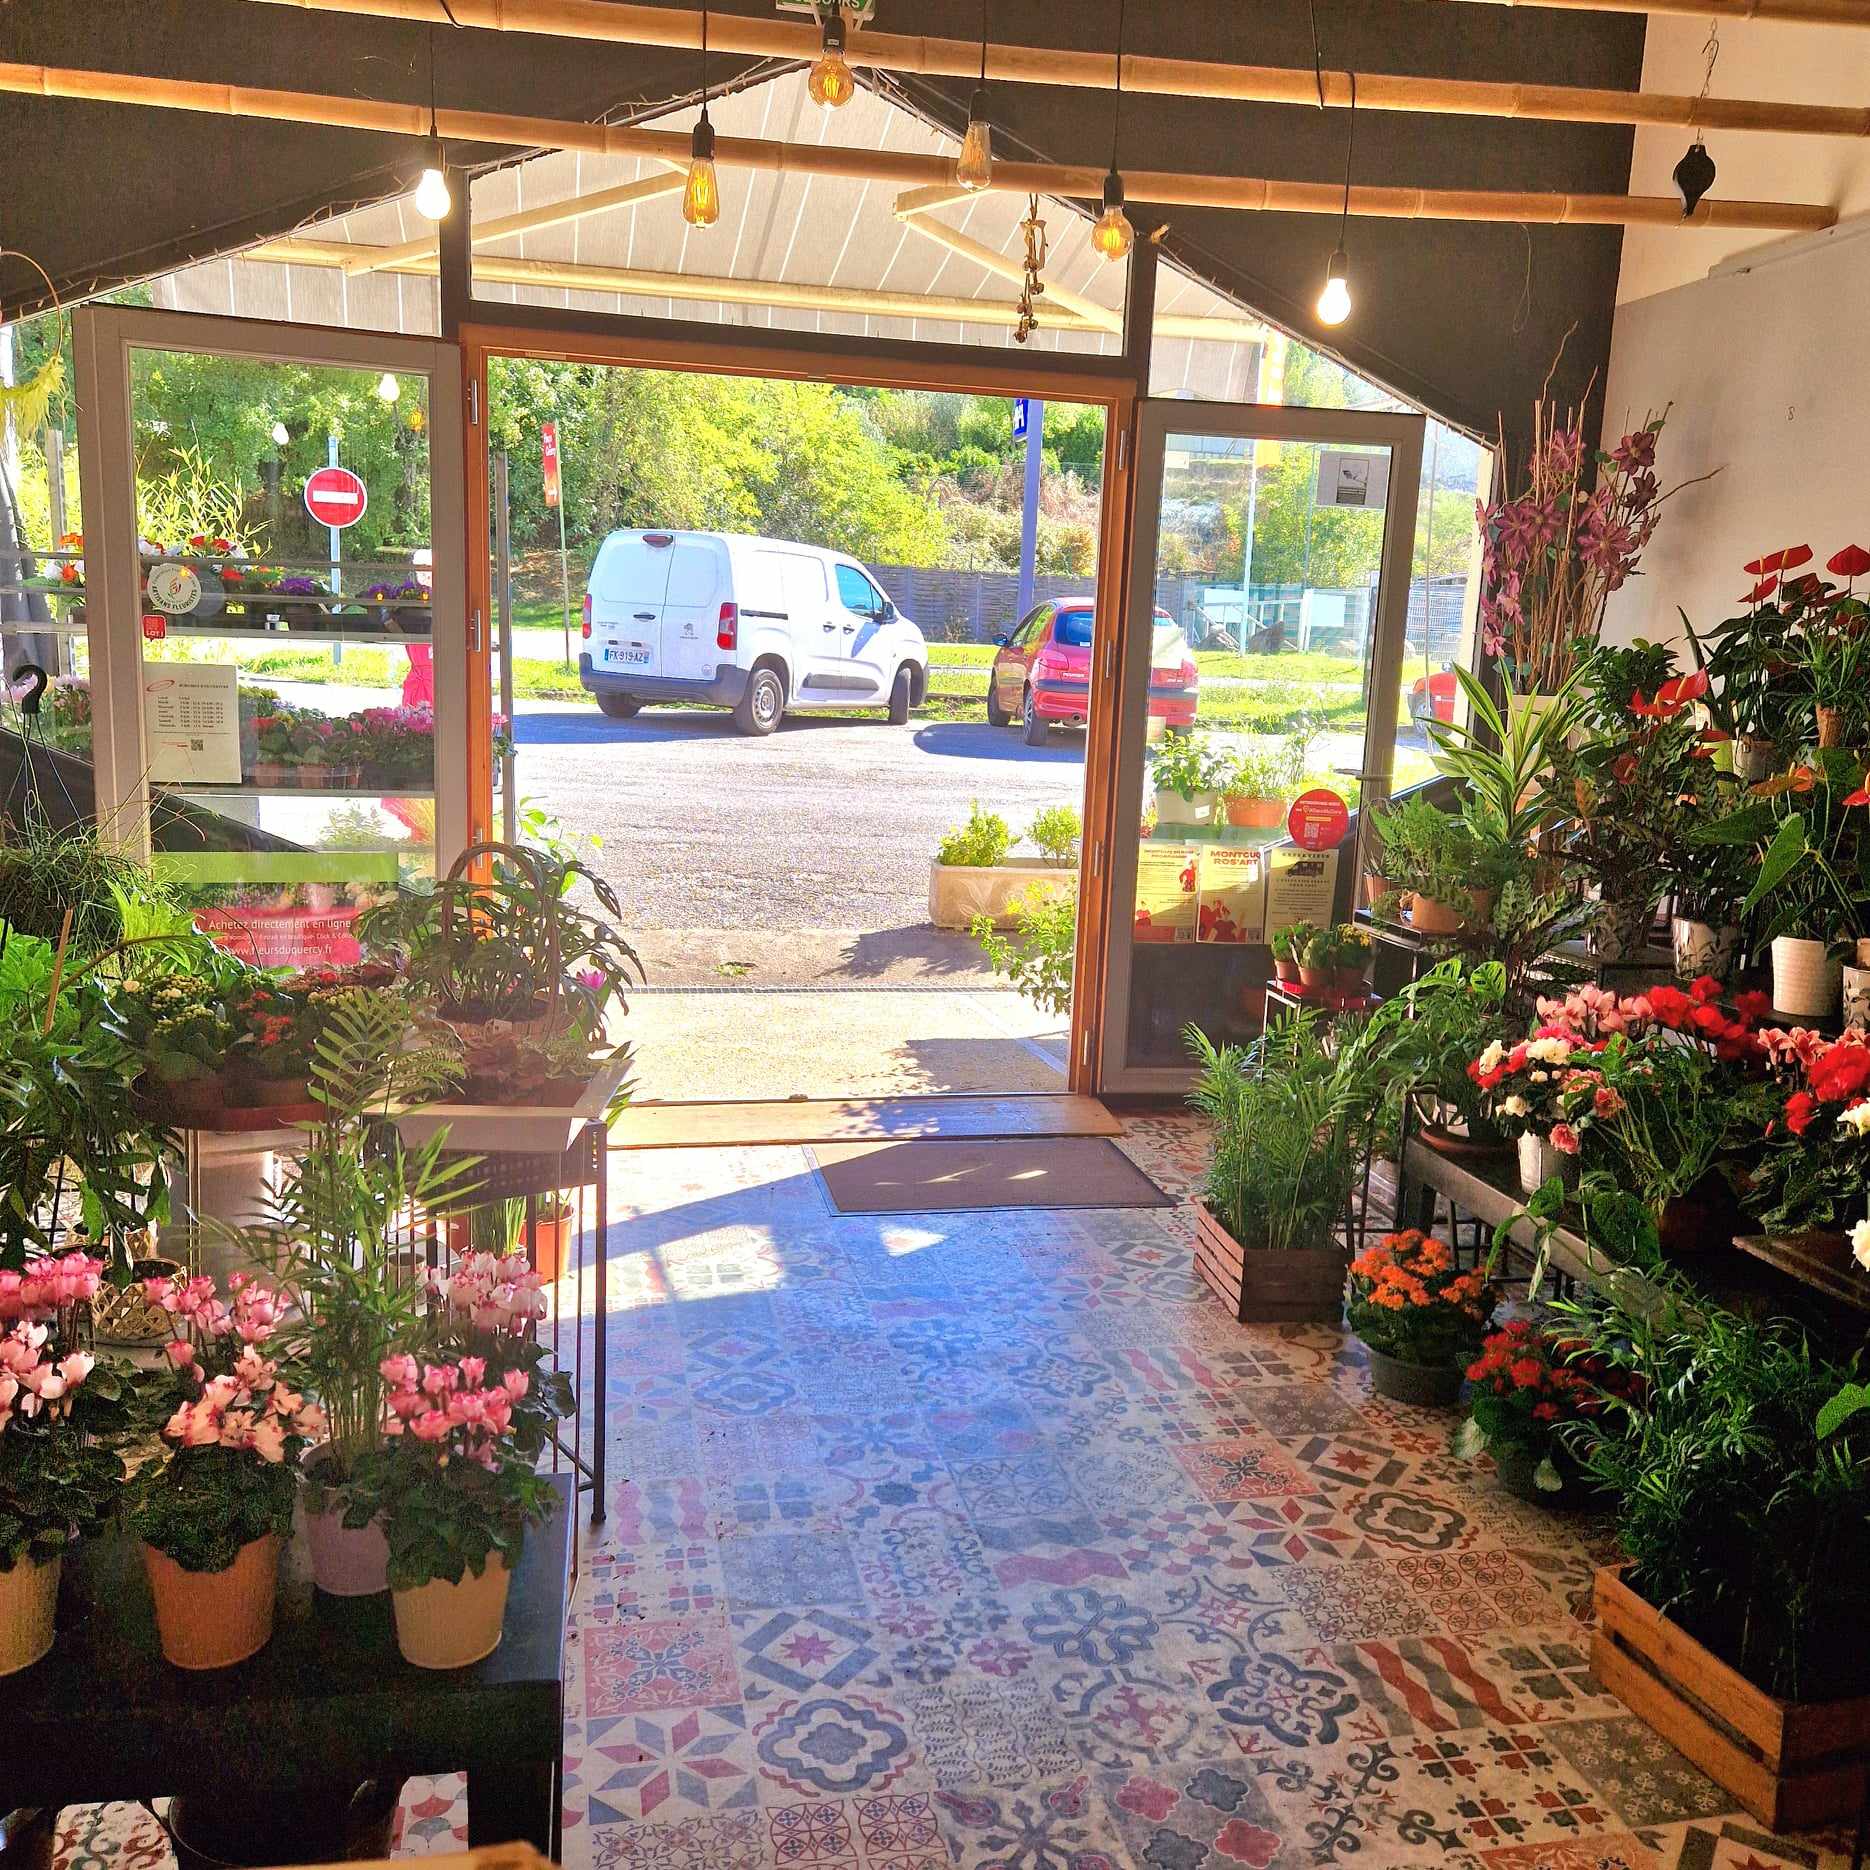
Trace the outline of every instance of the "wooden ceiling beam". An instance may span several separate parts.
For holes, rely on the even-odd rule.
[[[1685,217],[1675,196],[1444,189],[1364,185],[1349,190],[1348,212],[1357,217],[1696,228],[1718,227],[1791,232],[1820,230],[1836,224],[1837,209],[1818,203],[1704,199]],[[15,62],[0,63],[0,92],[108,102],[245,119],[267,119],[421,137],[429,133],[431,112],[418,104]],[[684,132],[445,108],[433,114],[438,135],[456,141],[579,150],[683,165],[690,141]],[[880,182],[910,189],[952,183],[954,162],[938,155],[723,136],[716,141],[716,161],[724,166]],[[1336,216],[1345,206],[1341,183],[1126,170],[1124,179],[1131,203]],[[993,165],[995,191],[1095,199],[1104,174],[1097,166],[1005,161]]]
[[[1359,109],[1850,137],[1870,136],[1870,109],[1677,94],[1358,72],[1355,98]],[[602,0],[450,0],[446,10],[438,0],[263,0],[308,11],[446,25],[449,12],[465,27],[700,51],[700,11]],[[1317,107],[1320,81],[1315,69],[1236,65],[1205,60],[1126,54],[1121,65],[1124,92]],[[892,33],[866,28],[852,31],[846,57],[859,68],[975,81],[982,61],[979,41]],[[1532,3],[1624,12],[1659,11],[1860,25],[1870,23],[1870,6],[1858,0],[1672,0],[1524,0]],[[991,43],[987,49],[988,81],[1113,90],[1117,61],[1112,54]],[[709,12],[709,49],[761,58],[810,60],[819,48],[818,30],[808,23]],[[1351,88],[1345,72],[1323,73],[1326,103],[1348,106]]]

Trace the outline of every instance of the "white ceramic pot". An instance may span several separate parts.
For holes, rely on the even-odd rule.
[[[1639,900],[1599,902],[1593,928],[1593,944],[1597,955],[1601,960],[1612,961],[1640,956],[1644,949],[1652,912],[1650,903]]]
[[[1847,1024],[1870,1027],[1870,966],[1845,964],[1841,969],[1842,980],[1843,1014]]]
[[[1725,983],[1732,969],[1738,943],[1738,929],[1731,925],[1715,925],[1678,916],[1671,919],[1671,931],[1676,973],[1681,978],[1691,980],[1706,975]]]
[[[1838,1009],[1841,986],[1841,963],[1829,954],[1827,943],[1815,939],[1780,936],[1774,938],[1771,946],[1774,1008],[1785,1015],[1824,1018]]]
[[[1158,824],[1206,825],[1214,823],[1218,805],[1218,793],[1211,791],[1197,793],[1192,798],[1159,786],[1154,793]]]
[[[1552,1175],[1561,1173],[1562,1158],[1545,1137],[1529,1130],[1520,1136],[1517,1143],[1519,1179],[1522,1192],[1529,1195],[1536,1192]]]

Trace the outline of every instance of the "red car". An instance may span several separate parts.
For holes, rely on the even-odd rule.
[[[1446,667],[1432,676],[1418,677],[1409,692],[1408,707],[1411,721],[1420,724],[1431,718],[1440,723],[1452,723],[1454,716],[1454,705],[1457,683],[1451,667]]]
[[[988,721],[998,727],[1020,720],[1028,745],[1045,745],[1052,726],[1086,724],[1095,622],[1090,600],[1070,600],[1038,604],[1001,643],[992,667],[987,700]],[[1197,714],[1199,674],[1182,629],[1161,609],[1155,611],[1148,713],[1176,729],[1192,728]]]

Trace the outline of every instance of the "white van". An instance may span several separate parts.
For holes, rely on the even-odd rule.
[[[665,530],[634,530],[608,534],[594,562],[585,601],[580,679],[605,714],[624,719],[656,700],[705,702],[730,709],[743,734],[770,735],[789,707],[833,708],[888,707],[890,721],[901,725],[926,694],[928,662],[924,639],[856,560],[814,546],[743,535]]]

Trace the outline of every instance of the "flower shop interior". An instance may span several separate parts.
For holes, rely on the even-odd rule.
[[[0,1699],[0,1870],[307,1864],[430,1855],[597,1870],[1857,1869],[1870,1819],[1870,522],[1854,460],[1870,255],[1870,7],[1857,0],[1271,0],[1259,7],[960,0],[5,0],[0,40]],[[1102,412],[1095,583],[1111,620],[1082,669],[1084,809],[1048,883],[973,929],[1000,971],[1070,1022],[1055,1094],[1012,1097],[643,1099],[642,959],[619,881],[679,852],[571,846],[518,807],[501,661],[510,599],[489,371],[513,361],[834,384],[850,394],[1035,396]],[[1265,676],[1315,686],[1348,608],[1273,610],[1252,575],[1257,501],[1306,450],[1306,519],[1364,526],[1350,687],[1313,763],[1163,707],[1164,593],[1201,529],[1235,554],[1214,695]],[[205,500],[207,442],[162,417],[191,385],[264,472],[249,502]],[[717,702],[757,609],[707,606]],[[1440,636],[1424,570],[1437,524],[1464,543]],[[801,998],[766,1044],[833,1047]],[[274,395],[289,374],[324,426],[289,430]],[[315,557],[265,549],[302,505]],[[1451,492],[1436,437],[1479,466]]]

